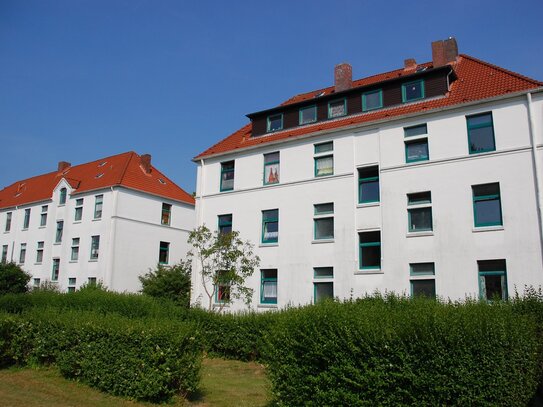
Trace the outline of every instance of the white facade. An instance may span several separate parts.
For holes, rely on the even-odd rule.
[[[525,285],[539,286],[543,284],[542,227],[540,219],[543,153],[543,94],[539,91],[528,96],[526,92],[476,103],[453,107],[334,130],[315,132],[295,139],[265,144],[246,150],[208,157],[198,161],[196,208],[198,224],[217,229],[219,215],[232,214],[233,229],[255,244],[261,263],[247,284],[254,289],[253,306],[261,309],[313,303],[319,289],[333,289],[333,296],[345,299],[386,291],[409,294],[423,280],[434,286],[436,295],[443,298],[460,299],[479,296],[485,282],[484,261],[498,260],[506,266],[502,280],[506,294],[522,293]],[[474,186],[499,183],[498,201],[501,207],[501,225],[477,226],[474,217]],[[491,111],[496,151],[470,155],[466,116]],[[404,128],[427,124],[427,134],[420,136],[428,140],[429,160],[406,163],[406,142],[415,139],[404,136]],[[359,168],[378,166],[380,196],[378,202],[359,203]],[[368,269],[361,264],[360,237],[367,231],[380,231],[380,265]],[[333,217],[333,239],[315,239],[315,205],[333,202],[333,213],[321,217]],[[333,154],[333,175],[315,177],[315,144],[333,141],[333,151],[320,154]],[[409,232],[408,209],[431,207],[432,230]],[[263,243],[263,211],[278,209],[278,243]],[[264,154],[279,152],[280,183],[269,185],[264,184]],[[261,270],[277,270],[277,301],[263,301],[261,294],[264,285]],[[221,163],[235,161],[234,190],[221,192]],[[431,203],[408,207],[408,194],[431,192]],[[205,296],[195,270],[193,298],[205,304]],[[434,263],[434,273],[416,273],[418,263]],[[230,310],[243,309],[243,303],[233,303]],[[328,272],[319,267],[332,267],[334,274],[324,277]],[[410,268],[415,263],[415,274]]]
[[[117,291],[137,292],[141,287],[138,277],[158,265],[161,242],[168,243],[167,265],[175,264],[186,255],[187,247],[187,237],[194,224],[194,207],[189,204],[117,186],[71,195],[72,187],[63,179],[54,190],[51,199],[30,204],[0,210],[0,247],[5,253],[6,260],[15,262],[32,275],[31,285],[51,281],[57,283],[60,290],[73,290],[90,281],[102,281],[109,289]],[[163,204],[172,205],[168,224],[163,224],[162,219]],[[24,226],[25,212],[30,209],[29,227]],[[67,191],[66,203],[61,203],[61,191],[65,187]],[[58,222],[63,222],[61,240],[57,238]],[[46,224],[42,227],[42,211],[46,208]],[[11,212],[11,224],[8,228],[5,221]],[[76,209],[79,200],[83,200],[81,210]],[[103,202],[100,215],[100,196]],[[26,253],[21,257],[22,246]],[[42,254],[37,253],[41,248]]]

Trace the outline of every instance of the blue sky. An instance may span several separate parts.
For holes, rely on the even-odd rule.
[[[354,79],[402,67],[404,58],[414,57],[420,63],[431,59],[430,42],[455,36],[462,52],[543,81],[543,1],[504,2],[476,1],[435,2],[314,0],[261,2],[257,1],[83,0],[0,0],[0,188],[21,179],[56,170],[57,162],[62,160],[77,164],[131,150],[153,155],[153,164],[190,193],[195,189],[195,165],[190,159],[248,122],[245,114],[272,107],[293,95],[332,85],[334,64],[346,61],[352,64]]]

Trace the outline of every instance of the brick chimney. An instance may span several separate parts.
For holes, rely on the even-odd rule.
[[[417,66],[416,60],[412,58],[410,58],[404,60],[404,71],[412,71],[416,70]]]
[[[347,63],[342,63],[335,66],[334,76],[335,82],[335,92],[340,92],[352,88],[352,66]]]
[[[432,56],[433,66],[436,67],[442,66],[451,63],[455,62],[458,55],[458,48],[457,43],[455,38],[451,37],[446,40],[440,40],[432,42]]]
[[[65,161],[62,161],[58,162],[58,172],[63,172],[63,171],[71,166],[71,163]]]
[[[150,174],[151,172],[151,155],[149,154],[144,154],[140,156],[140,164],[145,173]]]

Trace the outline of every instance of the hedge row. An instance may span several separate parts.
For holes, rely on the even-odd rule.
[[[386,299],[372,298],[341,304],[332,302],[293,310],[282,316],[266,338],[267,347],[266,358],[274,396],[279,405],[319,405],[382,406],[413,405],[422,406],[450,405],[525,406],[534,395],[540,378],[541,354],[541,338],[537,331],[536,322],[529,312],[518,312],[508,304],[467,303],[460,305],[439,303],[432,301],[399,299],[390,297]]]
[[[148,319],[132,320],[112,315],[105,317],[99,313],[80,311],[59,311],[51,308],[42,310],[32,310],[20,315],[0,314],[0,361],[4,364],[35,365],[56,364],[65,377],[77,379],[101,390],[116,395],[142,400],[158,402],[167,400],[175,394],[194,392],[198,387],[202,349],[197,327],[193,324]]]

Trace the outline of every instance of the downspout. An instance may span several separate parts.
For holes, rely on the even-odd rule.
[[[113,197],[112,212],[110,219],[109,242],[107,263],[106,267],[106,271],[104,277],[104,283],[108,289],[114,290],[112,286],[113,282],[113,275],[114,271],[115,263],[114,259],[116,254],[115,251],[116,224],[117,214],[118,190],[117,192],[112,185],[110,188]]]
[[[536,200],[538,213],[540,245],[543,254],[543,203],[540,179],[541,175],[541,165],[537,156],[537,144],[536,129],[532,106],[532,98],[531,93],[526,93],[527,101],[529,125],[529,130],[531,139],[532,157],[534,163],[535,181]]]
[[[197,192],[196,198],[197,198],[196,204],[197,214],[196,212],[197,220],[195,227],[196,228],[202,225],[203,221],[203,208],[204,204],[203,199],[203,187],[205,184],[205,163],[204,159],[200,159],[200,175],[198,179]],[[191,299],[191,306],[200,304],[202,296],[201,287],[205,288],[205,284],[202,282],[200,287],[200,276],[201,274],[198,265],[198,258],[193,258],[192,270],[193,270],[192,276]]]
[[[203,187],[205,184],[205,169],[204,165],[205,165],[204,159],[201,159],[200,162],[201,167],[199,183],[198,188],[199,193],[197,197],[199,201],[198,208],[198,215],[197,226],[201,226],[203,223]]]

